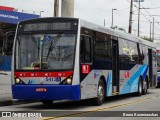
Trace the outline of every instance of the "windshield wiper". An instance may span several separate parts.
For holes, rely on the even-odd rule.
[[[62,35],[62,33],[58,33],[60,34],[56,34],[58,35],[55,37],[56,38],[51,41],[51,45],[50,45],[46,59],[47,60],[49,56],[51,51],[54,49],[57,42],[59,40]]]
[[[38,54],[37,59],[38,59],[40,48],[39,42],[37,42],[35,37],[33,36],[35,35],[30,35],[32,40],[36,45],[34,46],[36,46],[38,50]]]
[[[53,43],[51,41],[51,44],[49,48],[49,50],[47,54],[46,61],[48,59],[50,52],[53,50],[54,46],[53,48]]]

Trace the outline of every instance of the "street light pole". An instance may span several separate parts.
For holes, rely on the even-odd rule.
[[[112,21],[111,28],[113,28],[113,11],[116,10],[118,10],[114,8],[113,10],[112,8]]]

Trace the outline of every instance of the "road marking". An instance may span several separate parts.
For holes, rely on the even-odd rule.
[[[89,111],[85,111],[71,114],[62,115],[48,118],[42,119],[45,120],[52,120],[55,119],[53,120],[60,118],[69,117],[73,117],[78,115],[90,113],[98,111],[106,110],[120,107],[134,104],[146,101],[147,100],[153,99],[151,98],[145,98],[143,99],[142,99],[135,101],[130,102],[122,104],[120,104],[116,105],[103,108],[95,109]]]

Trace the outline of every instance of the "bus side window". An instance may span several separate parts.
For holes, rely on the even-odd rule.
[[[81,51],[80,49],[81,53],[80,52],[81,55],[81,62],[88,63],[92,62],[91,61],[91,37],[87,36],[81,36],[81,49],[80,47]]]
[[[85,50],[84,53],[84,62],[90,63],[91,61],[91,38],[89,37],[85,37],[84,44],[85,49],[83,50]]]
[[[81,36],[80,45],[80,61],[83,62],[84,60],[84,46],[83,48],[84,44],[84,36]]]

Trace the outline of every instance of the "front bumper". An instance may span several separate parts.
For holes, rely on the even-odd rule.
[[[81,96],[80,95],[80,85],[73,85],[75,86],[71,85],[12,85],[12,93],[13,99],[17,99],[30,100],[66,100],[64,99],[73,100],[80,100]],[[47,91],[40,92],[39,90],[38,92],[35,90],[39,88],[43,88],[44,90],[44,87]]]

